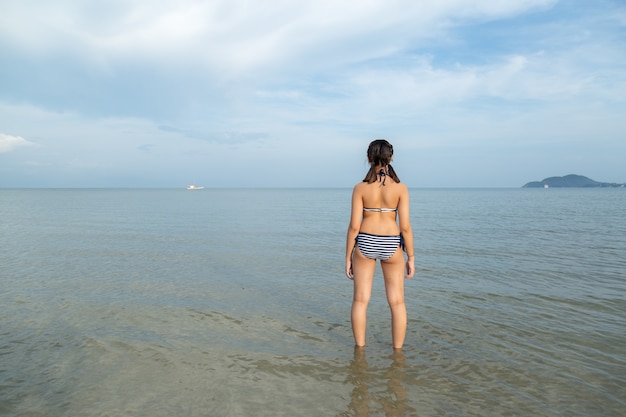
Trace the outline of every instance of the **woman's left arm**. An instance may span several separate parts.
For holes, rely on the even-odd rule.
[[[352,256],[355,246],[355,239],[360,229],[361,219],[362,221],[363,207],[362,196],[358,190],[359,186],[355,186],[352,194],[351,215],[346,238],[346,275],[349,279],[353,279],[352,266]]]

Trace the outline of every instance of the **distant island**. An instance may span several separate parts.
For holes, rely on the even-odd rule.
[[[615,188],[619,187],[623,188],[626,184],[598,182],[584,176],[571,174],[561,177],[552,177],[546,178],[541,181],[533,181],[524,185],[523,188],[545,188],[554,187],[556,188],[561,187],[582,188],[611,187]]]

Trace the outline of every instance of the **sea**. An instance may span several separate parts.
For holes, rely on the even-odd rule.
[[[416,253],[416,274],[405,286],[409,322],[404,350],[392,350],[390,318],[379,265],[368,312],[367,347],[355,350],[349,317],[353,285],[344,275],[345,238],[350,212],[351,189],[0,189],[0,415],[4,417],[175,416],[545,416],[579,417],[626,416],[626,190],[622,188],[558,189],[409,189]]]

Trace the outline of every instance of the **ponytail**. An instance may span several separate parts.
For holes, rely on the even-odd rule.
[[[362,182],[372,183],[377,181],[379,174],[383,185],[385,185],[384,178],[389,175],[395,182],[401,182],[390,163],[393,155],[393,146],[387,141],[383,139],[379,139],[371,142],[368,148],[367,154],[368,160],[370,163],[370,168]],[[377,167],[379,167],[379,172],[375,171]]]

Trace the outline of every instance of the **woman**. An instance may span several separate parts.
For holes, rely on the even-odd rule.
[[[404,298],[404,280],[414,276],[414,250],[412,229],[410,224],[409,203],[409,195],[407,187],[401,182],[390,164],[393,158],[393,146],[385,140],[379,139],[370,143],[367,153],[370,168],[364,180],[353,188],[351,218],[347,233],[346,252],[346,276],[354,282],[354,292],[351,313],[352,326],[356,346],[364,346],[366,335],[366,313],[371,294],[376,261],[380,260],[383,273],[387,298],[391,311],[393,348],[401,349],[405,339],[407,320],[406,308]],[[405,264],[403,248],[409,256]]]

